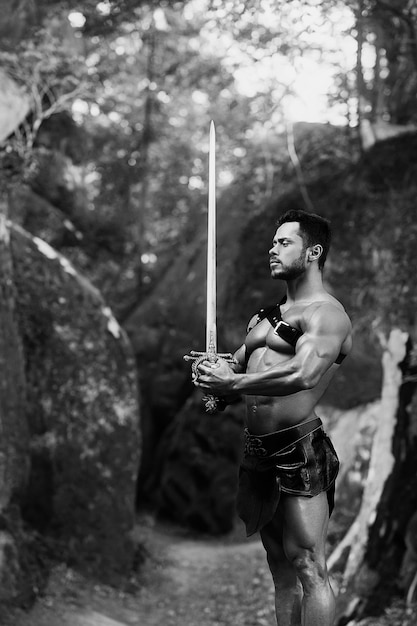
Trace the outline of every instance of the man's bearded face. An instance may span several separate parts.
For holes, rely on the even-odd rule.
[[[274,238],[272,247],[269,252],[271,275],[273,279],[289,280],[293,280],[301,276],[306,270],[306,247],[302,238],[299,232],[299,223],[291,222],[285,223],[279,227]]]

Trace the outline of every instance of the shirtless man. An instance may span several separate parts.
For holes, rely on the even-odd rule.
[[[322,273],[330,242],[330,229],[328,221],[319,216],[301,211],[289,211],[280,218],[269,254],[272,279],[286,280],[288,294],[279,305],[262,311],[251,320],[245,342],[235,353],[236,367],[221,359],[214,363],[206,361],[199,365],[195,385],[220,397],[241,393],[246,397],[247,415],[245,434],[245,451],[239,476],[238,512],[246,524],[247,535],[260,532],[275,586],[277,626],[330,626],[334,625],[335,601],[327,573],[325,550],[328,522],[334,503],[334,486],[339,464],[335,451],[315,412],[316,406],[352,345],[351,323],[343,307],[323,286]]]

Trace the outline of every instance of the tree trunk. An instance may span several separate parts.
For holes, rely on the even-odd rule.
[[[153,20],[148,35],[148,50],[146,72],[146,76],[148,84],[146,91],[146,97],[144,105],[144,112],[143,129],[140,148],[139,172],[140,182],[140,202],[137,217],[137,246],[138,250],[137,267],[137,282],[139,297],[142,298],[143,276],[143,270],[142,255],[145,250],[146,228],[146,216],[149,187],[149,151],[152,140],[153,130],[152,125],[153,121],[155,70],[157,39],[157,34]]]
[[[417,509],[417,412],[412,410],[417,407],[416,380],[411,376],[404,375],[410,367],[411,342],[407,333],[394,328],[387,341],[383,340],[383,382],[380,421],[375,435],[368,477],[359,514],[347,535],[329,559],[329,569],[343,570],[343,583],[338,600],[338,626],[346,625],[353,617],[358,618],[381,611],[392,596],[399,593],[406,594],[407,589],[401,589],[401,568],[405,552],[407,527]]]
[[[363,73],[363,69],[362,58],[364,33],[363,0],[359,0],[356,12],[357,47],[356,58],[356,72],[357,94],[357,126],[359,135],[359,139],[362,147],[361,134],[360,136],[363,121],[366,102],[366,86]]]

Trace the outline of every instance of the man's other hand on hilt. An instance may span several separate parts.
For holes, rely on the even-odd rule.
[[[214,362],[206,360],[199,364],[197,369],[198,373],[193,383],[200,388],[218,395],[226,394],[233,391],[233,385],[236,375],[230,365],[223,358],[216,358],[218,359]]]

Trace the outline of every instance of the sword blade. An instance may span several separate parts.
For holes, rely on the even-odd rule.
[[[215,152],[216,148],[215,143],[215,127],[212,120],[210,125],[209,148],[209,173],[208,196],[208,226],[207,249],[207,289],[206,298],[206,349],[207,353],[217,353],[217,347],[216,305],[216,181]]]

